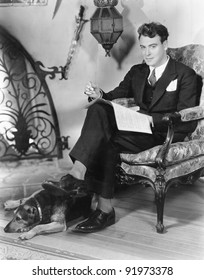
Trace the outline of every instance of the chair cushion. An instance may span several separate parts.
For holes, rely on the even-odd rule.
[[[204,119],[201,120],[200,121],[199,119],[198,124],[194,132],[190,135],[189,134],[189,139],[192,140],[200,139],[198,140],[202,141],[200,140],[204,141]]]
[[[204,141],[202,140],[191,140],[193,141],[172,143],[168,153],[166,157],[166,166],[169,166],[174,164],[177,163],[197,157],[197,156],[204,155]],[[130,165],[143,165],[141,164],[148,165],[153,165],[155,164],[155,160],[161,145],[154,147],[145,151],[141,152],[137,154],[131,154],[121,153],[120,155],[122,162],[128,163]]]

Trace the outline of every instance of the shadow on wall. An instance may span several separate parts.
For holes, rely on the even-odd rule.
[[[121,4],[123,8],[122,14],[123,18],[123,22],[124,30],[121,36],[118,41],[114,46],[111,52],[112,57],[115,59],[118,64],[118,68],[121,69],[122,67],[122,62],[129,57],[133,62],[135,59],[131,59],[131,52],[137,47],[137,27],[143,23],[148,21],[148,19],[144,12],[142,10],[144,4],[143,0],[121,0]],[[135,54],[134,57],[135,58]]]

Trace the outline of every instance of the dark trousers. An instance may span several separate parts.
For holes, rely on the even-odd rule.
[[[115,182],[115,171],[117,163],[119,160],[119,153],[122,152],[137,153],[163,143],[164,138],[158,135],[131,132],[119,131],[116,124],[113,109],[110,105],[98,103],[95,103],[88,109],[84,124],[79,138],[75,145],[70,153],[70,156],[73,161],[78,160],[86,166],[87,170],[86,178],[89,186],[89,190],[100,195],[105,198],[111,198],[113,197]]]

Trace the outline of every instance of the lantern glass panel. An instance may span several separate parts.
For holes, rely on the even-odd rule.
[[[110,18],[111,16],[111,12],[110,14],[109,8],[102,8],[101,17],[102,18]]]
[[[121,32],[116,32],[112,33],[112,42],[116,43],[116,42],[120,36],[121,34]]]
[[[97,20],[92,20],[91,23],[91,33],[94,32],[98,32],[99,30],[99,21]]]
[[[113,19],[109,18],[111,19],[104,19],[100,21],[101,23],[101,32],[111,32],[112,34],[113,30]]]
[[[100,8],[97,8],[93,15],[91,19],[98,19],[100,14]]]
[[[119,19],[114,19],[114,29],[113,27],[114,31],[118,31],[122,32],[123,30],[123,24],[122,19],[121,19],[117,18]]]
[[[122,18],[121,14],[119,13],[115,7],[113,7],[110,9],[111,15],[113,18]]]
[[[103,33],[104,34],[101,34],[102,39],[103,37],[103,43],[108,43],[112,42],[111,38],[112,40],[112,33]]]
[[[103,39],[100,33],[92,33],[92,34],[99,43],[102,44],[103,43]]]

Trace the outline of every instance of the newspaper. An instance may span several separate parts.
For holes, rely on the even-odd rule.
[[[92,101],[84,108],[89,108],[93,103],[99,102],[111,105],[113,107],[117,126],[119,130],[136,132],[152,134],[151,125],[150,121],[147,115],[137,112],[131,109],[115,103],[111,101],[103,99],[96,99]]]

